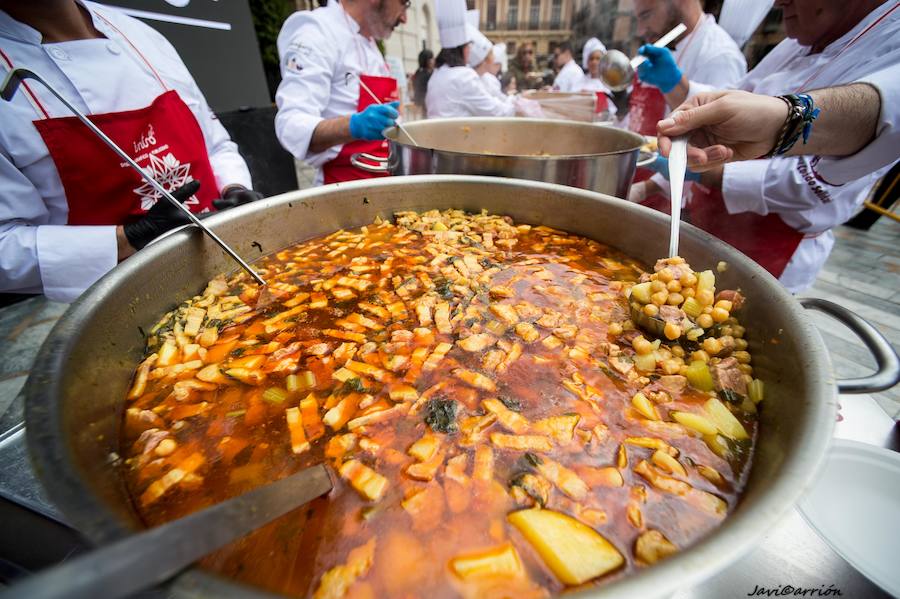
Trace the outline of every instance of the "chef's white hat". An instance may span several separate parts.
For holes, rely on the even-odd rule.
[[[471,42],[469,50],[468,65],[474,68],[481,64],[487,57],[493,47],[493,43],[474,27],[467,23],[467,29]]]
[[[480,9],[472,9],[466,11],[466,22],[477,30],[478,30],[480,22]]]
[[[598,50],[605,53],[607,50],[604,44],[598,39],[594,37],[589,39],[585,44],[583,50],[583,67],[586,71],[588,68],[588,61],[591,54]]]
[[[440,41],[442,48],[453,48],[467,44],[470,40],[466,28],[466,0],[436,0],[436,12]]]
[[[494,45],[493,49],[493,53],[494,61],[502,65],[502,70],[506,71],[507,67],[508,59],[507,51],[507,47],[506,43],[501,42]]]

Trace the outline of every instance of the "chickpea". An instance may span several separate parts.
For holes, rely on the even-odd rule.
[[[664,329],[664,334],[666,338],[670,340],[674,340],[680,337],[682,333],[681,327],[670,322],[666,322]]]
[[[670,293],[666,302],[670,305],[675,306],[681,305],[684,301],[684,297],[679,293]]]
[[[713,326],[714,322],[712,316],[709,314],[701,314],[697,319],[697,324],[703,328],[707,329]]]
[[[632,346],[637,353],[641,355],[645,355],[650,354],[653,350],[653,344],[646,339],[642,336],[637,336],[632,342]]]
[[[688,371],[688,366],[686,365],[684,365],[680,367],[678,374],[683,375],[681,376],[686,376],[686,375]]]
[[[660,346],[660,348],[656,350],[657,359],[660,361],[668,360],[672,358],[672,354],[666,346]]]
[[[671,347],[672,354],[677,357],[682,358],[685,356],[685,350],[679,345],[675,345]]]
[[[691,361],[701,361],[705,363],[709,362],[710,358],[709,354],[703,350],[697,350],[691,354]]]
[[[748,346],[748,342],[744,339],[739,338],[735,339],[735,348],[738,350],[746,350]]]
[[[731,326],[726,324],[720,327],[720,333],[722,336],[733,337],[733,330]]]
[[[712,355],[717,355],[722,349],[722,344],[718,339],[714,338],[708,338],[703,341],[702,346],[703,350]]]
[[[739,339],[743,338],[746,332],[746,327],[737,324],[733,326],[733,336]]]
[[[675,361],[676,360],[664,360],[661,364],[661,369],[665,374],[669,375],[673,375],[678,373],[682,365]]]
[[[715,307],[720,308],[730,313],[733,307],[732,301],[727,300],[720,300],[715,303]]]
[[[685,264],[685,260],[683,257],[679,256],[675,256],[675,257],[670,258],[666,261],[670,264],[675,265]]]
[[[711,315],[714,321],[721,323],[725,321],[728,317],[728,312],[721,308],[713,308]]]
[[[733,357],[737,360],[739,364],[749,364],[751,361],[751,357],[749,353],[745,351],[738,350],[733,352]]]
[[[660,281],[667,284],[674,279],[674,274],[672,270],[667,267],[661,269],[657,274]]]
[[[752,375],[753,371],[753,367],[748,364],[738,364],[738,368],[743,374],[748,375]]]
[[[668,292],[664,290],[659,292],[658,292],[651,295],[651,302],[659,307],[667,303],[668,297]]]
[[[666,289],[670,292],[679,292],[683,289],[681,283],[677,280],[673,280],[666,284]]]
[[[680,277],[679,281],[683,287],[694,287],[698,281],[696,275],[690,272],[686,272]]]
[[[681,292],[683,296],[687,298],[690,297],[694,297],[696,292],[694,288],[692,287],[683,287]]]
[[[712,306],[714,302],[714,296],[713,292],[707,289],[703,289],[705,290],[698,291],[695,297],[699,303],[703,306]]]
[[[662,291],[666,289],[666,285],[662,282],[658,280],[651,281],[650,289],[651,293],[657,293]]]
[[[621,335],[623,331],[623,326],[619,323],[611,323],[608,328],[608,333],[615,336]]]
[[[654,304],[648,304],[643,306],[642,310],[645,315],[649,317],[654,317],[658,315],[659,311],[659,307]]]

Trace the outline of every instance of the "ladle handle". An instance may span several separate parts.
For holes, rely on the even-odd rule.
[[[8,73],[0,87],[0,96],[5,100],[10,101],[17,90],[19,85],[24,79],[28,78],[38,81],[62,103],[87,127],[121,158],[128,164],[152,187],[171,203],[184,213],[190,220],[215,242],[233,259],[261,285],[265,285],[265,281],[229,246],[206,226],[185,206],[175,198],[161,185],[143,169],[126,153],[89,119],[41,76],[27,68],[20,67],[12,70]]]
[[[684,23],[681,23],[651,45],[658,47],[665,47],[686,31],[687,28]],[[635,69],[647,59],[644,55],[639,55],[632,59],[631,64],[632,68]]]
[[[33,599],[118,599],[163,582],[206,555],[329,491],[333,487],[328,473],[323,465],[318,465],[174,521],[125,538],[28,578],[0,592],[0,599],[28,598]]]
[[[687,157],[687,137],[677,137],[673,139],[669,157],[669,166],[671,209],[669,257],[674,257],[678,255],[683,190],[686,171]]]

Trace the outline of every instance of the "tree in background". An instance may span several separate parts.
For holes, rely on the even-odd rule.
[[[276,43],[278,34],[284,21],[298,8],[295,0],[249,0],[249,2],[261,55],[270,96],[274,101],[274,96],[281,78],[280,73],[278,52]]]

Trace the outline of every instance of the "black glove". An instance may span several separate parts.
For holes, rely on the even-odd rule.
[[[219,211],[225,210],[252,202],[263,198],[262,194],[256,191],[239,186],[235,186],[228,189],[222,198],[213,200],[213,206]]]
[[[190,223],[190,218],[164,197],[160,197],[145,215],[135,222],[123,224],[124,233],[129,242],[135,249],[140,250],[158,236],[174,228]],[[197,192],[200,186],[200,181],[191,180],[170,193],[180,202],[183,203]]]

